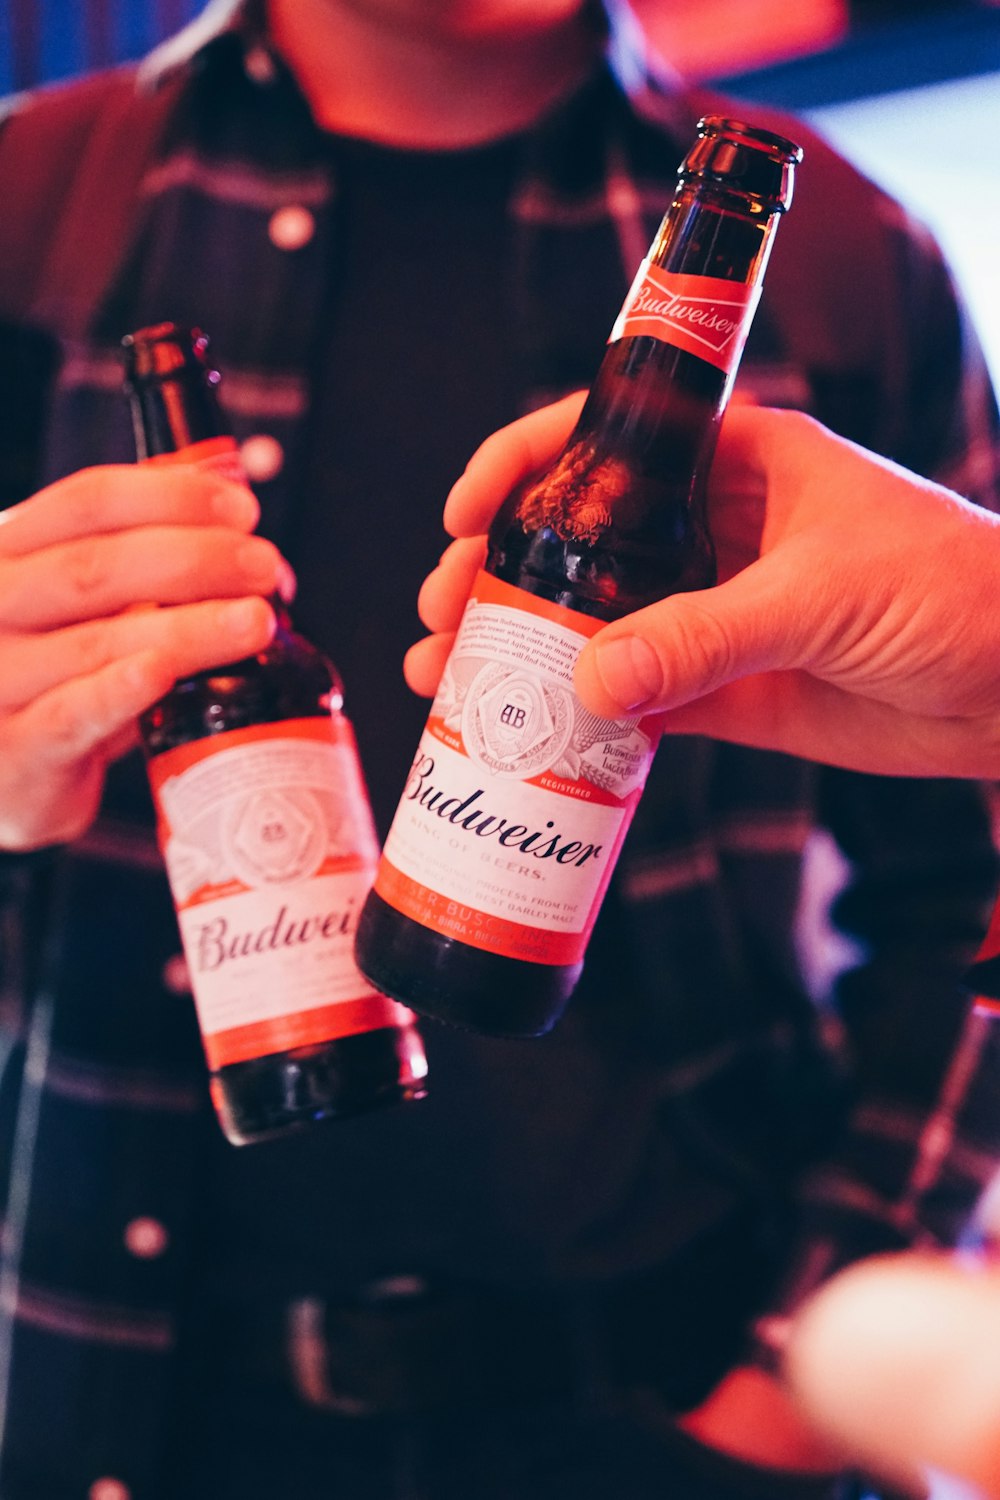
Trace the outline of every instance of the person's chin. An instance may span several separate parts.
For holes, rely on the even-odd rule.
[[[527,37],[567,23],[585,8],[587,0],[376,0],[386,13],[394,12],[399,18],[419,23],[440,34],[456,38],[489,40],[502,37],[512,40],[522,35]]]

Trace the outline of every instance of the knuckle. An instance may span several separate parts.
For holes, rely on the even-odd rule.
[[[107,628],[101,621],[80,626],[74,633],[72,648],[72,665],[76,676],[89,676],[107,664],[109,657],[109,645]]]
[[[102,593],[108,583],[109,573],[107,548],[100,539],[87,537],[76,541],[66,548],[63,560],[64,581],[74,598],[82,602],[88,602]]]
[[[676,621],[671,632],[675,655],[685,663],[686,675],[706,690],[716,687],[728,680],[732,672],[735,655],[734,644],[725,625],[714,612],[689,599],[686,608]]]
[[[492,432],[479,444],[476,454],[485,458],[492,458],[498,455],[502,456],[508,454],[513,445],[515,448],[522,435],[519,429],[519,423],[515,422]]]
[[[784,407],[762,409],[759,413],[759,418],[771,428],[776,436],[784,434],[790,437],[796,434],[806,433],[819,425],[812,417],[798,409]]]
[[[98,468],[87,468],[69,476],[66,482],[67,492],[63,499],[63,505],[67,503],[74,530],[84,534],[98,531],[103,527],[108,485],[104,471]]]
[[[47,758],[61,761],[71,758],[84,741],[84,729],[76,703],[69,696],[57,692],[51,695],[46,703],[39,727],[44,733],[47,754]]]

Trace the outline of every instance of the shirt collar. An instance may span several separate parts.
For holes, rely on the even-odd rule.
[[[263,0],[211,0],[192,22],[154,49],[139,65],[139,85],[154,88],[188,67],[220,37],[229,34],[240,35],[248,52],[253,46],[266,45]]]

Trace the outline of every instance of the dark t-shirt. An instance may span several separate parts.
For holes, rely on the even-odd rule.
[[[517,415],[502,300],[494,294],[509,257],[510,218],[505,210],[516,159],[516,140],[467,151],[418,153],[338,138],[331,143],[339,213],[338,251],[313,380],[312,418],[286,548],[300,580],[295,615],[300,630],[329,649],[345,681],[346,711],[355,723],[380,837],[386,834],[428,707],[406,690],[401,673],[404,650],[423,632],[416,613],[417,589],[448,541],[440,521],[444,499],[472,451],[491,431]]]
[[[712,1192],[678,1205],[668,1200],[680,1147],[666,1132],[650,1142],[650,1118],[660,1110],[659,1086],[630,997],[643,994],[633,968],[635,943],[621,936],[622,916],[613,892],[605,901],[571,1011],[548,1038],[512,1043],[424,1024],[431,1088],[428,1099],[234,1152],[212,1123],[194,1223],[197,1240],[194,1279],[228,1297],[320,1292],[339,1298],[377,1277],[426,1273],[484,1282],[558,1283],[568,1276],[604,1278],[655,1260],[718,1212]],[[422,632],[415,609],[418,586],[447,543],[440,519],[445,495],[479,441],[516,414],[517,393],[526,387],[523,340],[536,330],[511,323],[523,275],[524,228],[507,203],[538,143],[534,134],[464,151],[419,153],[328,139],[334,208],[317,232],[330,260],[312,342],[309,417],[288,445],[279,498],[262,485],[263,530],[278,541],[299,573],[296,624],[332,656],[342,675],[380,834],[391,819],[429,707],[407,690],[401,671],[404,651]],[[560,384],[583,383],[595,369],[621,293],[620,247],[606,227],[584,257],[561,257],[558,305],[539,307],[539,334],[560,314],[558,372],[543,358],[533,388],[558,373]],[[198,277],[167,253],[183,204],[167,203],[148,226],[105,322],[128,327],[163,314],[197,321]],[[139,817],[149,801],[142,764],[133,756],[110,777],[108,808]],[[239,361],[252,372],[264,341],[249,303],[236,321]],[[593,149],[595,98],[589,90],[572,106],[578,150]],[[212,308],[233,293],[231,272],[211,279]]]
[[[312,413],[283,546],[298,573],[295,623],[330,652],[345,682],[345,708],[354,723],[380,836],[386,833],[429,707],[407,690],[402,677],[402,654],[422,632],[415,608],[419,585],[448,542],[440,521],[444,497],[474,448],[490,432],[515,416],[513,378],[498,282],[509,264],[507,199],[517,158],[516,139],[458,152],[422,153],[333,138],[330,149],[337,188],[338,237],[314,371]],[[345,1290],[373,1275],[428,1269],[444,1246],[460,1263],[465,1235],[453,1216],[458,1202],[496,1236],[478,1181],[486,1169],[467,1128],[466,1092],[479,1072],[467,1066],[468,1054],[493,1046],[430,1028],[431,1096],[426,1102],[235,1153],[217,1134],[205,1225],[208,1256],[226,1286],[298,1291],[339,1287]]]

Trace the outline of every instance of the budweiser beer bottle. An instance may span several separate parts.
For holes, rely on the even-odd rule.
[[[350,724],[341,711],[343,690],[333,665],[294,630],[281,600],[273,600],[278,622],[272,645],[256,656],[181,680],[140,721],[158,828],[211,1074],[211,1094],[224,1131],[233,1144],[244,1144],[323,1118],[344,1116],[423,1095],[426,1064],[413,1013],[373,989],[357,970],[352,953],[356,921],[377,862],[377,842]],[[205,336],[163,323],[124,339],[126,378],[140,460],[209,464],[245,482],[233,439],[225,433],[215,395],[218,375],[207,362]]]
[[[599,719],[585,710],[571,691],[574,663],[586,640],[605,623],[670,594],[714,583],[714,556],[703,509],[706,476],[780,214],[789,204],[800,148],[777,135],[712,116],[700,122],[695,143],[682,164],[676,194],[626,299],[579,422],[549,471],[505,502],[490,531],[486,563],[476,582],[359,923],[356,952],[362,969],[379,988],[430,1016],[487,1033],[537,1035],[554,1025],[578,979],[588,938],[659,738],[656,721]]]

